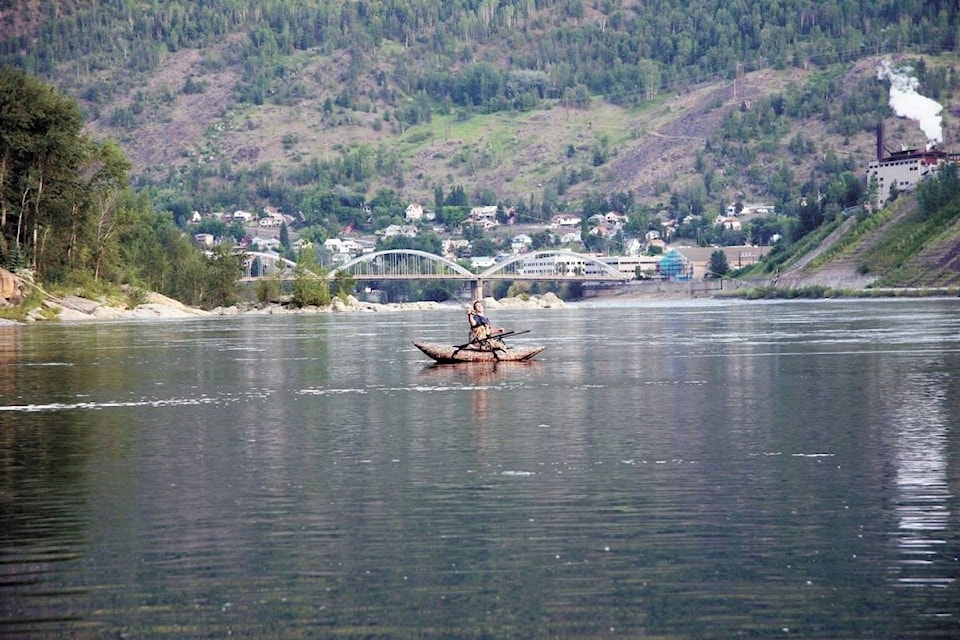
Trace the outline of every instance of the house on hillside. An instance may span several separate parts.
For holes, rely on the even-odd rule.
[[[459,255],[469,252],[470,246],[470,242],[464,239],[457,240],[449,240],[444,243],[443,248],[443,256],[452,260],[456,260]]]
[[[532,243],[532,238],[526,234],[519,234],[511,240],[511,250],[514,254],[525,252]]]
[[[475,271],[486,269],[493,266],[496,262],[495,257],[491,256],[470,256],[470,268]]]
[[[258,226],[262,228],[274,228],[282,226],[284,222],[282,218],[276,217],[267,217],[259,219]]]
[[[643,252],[643,244],[639,238],[631,238],[626,241],[623,250],[625,255],[630,256],[636,256]]]
[[[485,206],[473,207],[470,212],[469,218],[475,222],[481,222],[485,220],[491,220],[496,222],[496,215],[499,208],[495,205]]]
[[[279,239],[275,238],[266,238],[255,236],[250,240],[250,246],[256,248],[261,251],[265,252],[277,249],[281,246]]]
[[[605,238],[609,238],[615,235],[619,229],[617,226],[606,222],[601,222],[589,230],[589,234]]]
[[[612,225],[619,227],[625,224],[628,220],[628,216],[613,211],[611,211],[604,215],[604,221]]]
[[[741,222],[738,218],[730,216],[717,216],[714,220],[714,226],[718,226],[724,229],[733,230],[741,230],[742,226]]]
[[[197,244],[201,247],[212,247],[215,242],[215,238],[213,234],[207,233],[199,233],[194,235],[194,239]]]
[[[293,251],[298,254],[303,250],[308,249],[313,247],[313,243],[309,241],[302,238],[299,238],[291,243],[290,246]]]
[[[726,207],[725,215],[730,217],[743,216],[749,217],[754,216],[760,216],[773,215],[776,210],[775,205],[760,203],[732,203]]]
[[[565,214],[554,215],[551,219],[551,227],[555,229],[563,227],[573,227],[581,225],[581,217],[573,214]]]
[[[258,223],[259,226],[263,228],[274,228],[282,226],[287,221],[286,217],[277,209],[271,206],[265,206],[262,211],[262,215]]]
[[[398,237],[404,237],[413,238],[417,237],[418,233],[417,227],[412,225],[396,225],[392,224],[381,231],[375,232],[385,238]]]
[[[324,241],[324,249],[333,254],[345,254],[351,256],[361,253],[362,247],[358,241],[351,239],[331,238]]]

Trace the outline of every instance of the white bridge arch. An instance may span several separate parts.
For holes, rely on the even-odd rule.
[[[345,272],[357,280],[419,279],[474,280],[478,276],[458,264],[441,256],[419,250],[405,249],[392,249],[362,255],[332,269],[328,277],[333,280],[339,272]]]
[[[351,260],[331,270],[327,278],[334,280],[338,273],[345,273],[357,280],[424,280],[428,279],[470,281],[474,297],[482,297],[482,284],[484,280],[492,280],[610,282],[625,282],[632,279],[632,274],[625,274],[613,266],[595,257],[564,250],[541,250],[514,255],[478,273],[472,272],[461,265],[444,257],[418,250],[406,249],[393,249],[366,254]]]
[[[493,265],[476,276],[482,279],[522,280],[570,280],[595,281],[625,281],[631,278],[611,265],[595,257],[566,250],[543,250],[518,254]]]

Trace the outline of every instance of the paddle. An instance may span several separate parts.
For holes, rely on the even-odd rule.
[[[463,349],[469,346],[481,344],[493,339],[499,339],[508,336],[520,335],[531,332],[529,330],[522,331],[511,331],[488,336],[484,338],[472,340],[467,343],[459,345],[455,345],[454,349]]]

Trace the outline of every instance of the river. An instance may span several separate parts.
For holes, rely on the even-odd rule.
[[[463,310],[241,317],[136,323],[48,324],[0,329],[0,635],[9,638],[639,638],[956,638],[960,631],[960,299],[939,300],[598,302],[544,310],[487,309],[496,324],[528,331],[514,342],[547,348],[533,363],[433,366],[410,343],[415,339],[457,344],[467,335]]]

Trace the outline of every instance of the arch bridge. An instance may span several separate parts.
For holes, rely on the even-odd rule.
[[[366,254],[340,265],[327,276],[332,280],[341,271],[358,280],[451,280],[470,281],[474,300],[483,297],[482,282],[488,280],[611,282],[624,282],[632,279],[632,274],[626,274],[595,257],[566,250],[542,250],[513,255],[477,273],[471,271],[459,264],[444,257],[423,251],[408,249],[393,249]]]

